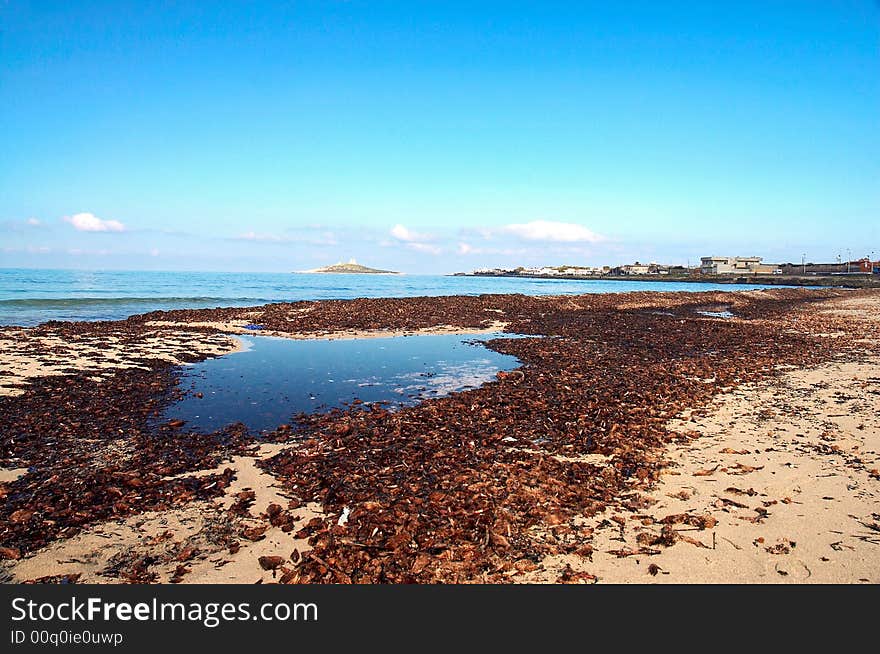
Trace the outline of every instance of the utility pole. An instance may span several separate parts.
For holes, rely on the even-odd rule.
[[[848,248],[847,251],[848,255],[847,266],[847,273],[850,273],[851,250],[851,249]]]
[[[806,253],[802,254],[802,261],[803,273],[805,276],[805,254]]]

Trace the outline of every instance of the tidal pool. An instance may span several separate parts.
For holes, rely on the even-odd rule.
[[[312,413],[346,405],[357,399],[366,402],[384,401],[393,406],[413,404],[421,400],[475,387],[493,379],[497,372],[512,370],[521,364],[515,357],[498,353],[483,346],[480,341],[517,336],[501,333],[474,335],[428,335],[340,340],[298,340],[261,336],[238,336],[245,344],[243,351],[182,367],[181,389],[189,391],[183,399],[169,406],[159,420],[163,422],[174,419],[186,420],[185,428],[207,432],[241,421],[254,433],[272,430],[301,412]]]
[[[735,314],[728,310],[721,310],[717,311],[697,311],[698,314],[708,317],[721,318],[727,319],[728,318],[733,318]]]

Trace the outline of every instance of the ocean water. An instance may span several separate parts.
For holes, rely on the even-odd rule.
[[[569,280],[446,276],[438,275],[369,275],[278,273],[169,272],[147,271],[98,271],[0,268],[0,325],[32,326],[50,320],[115,320],[155,310],[244,306],[286,301],[375,297],[474,295],[490,293],[520,293],[530,295],[600,293],[637,291],[730,291],[763,288],[757,285],[737,284],[710,284],[679,282],[643,282],[596,280]]]
[[[242,336],[246,350],[180,367],[181,389],[189,392],[183,399],[169,406],[155,422],[162,423],[172,419],[186,420],[185,428],[207,433],[239,420],[254,434],[291,422],[298,413],[311,413],[349,404],[358,399],[364,402],[384,402],[393,407],[414,404],[420,400],[478,386],[493,379],[499,370],[513,370],[521,364],[515,357],[496,352],[483,346],[481,342],[494,338],[515,336],[507,334],[483,334],[476,336],[448,335],[427,335],[341,340],[297,340],[259,336]]]

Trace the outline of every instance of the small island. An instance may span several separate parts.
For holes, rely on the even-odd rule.
[[[312,273],[327,273],[360,274],[401,274],[400,272],[384,270],[370,268],[359,264],[352,258],[346,263],[341,262],[328,266],[301,272]]]

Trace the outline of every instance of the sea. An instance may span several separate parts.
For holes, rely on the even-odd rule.
[[[290,421],[296,414],[321,412],[359,402],[384,404],[390,409],[415,404],[422,400],[476,387],[494,379],[499,371],[516,369],[521,363],[517,358],[483,347],[486,341],[499,338],[517,338],[512,334],[490,333],[478,337],[454,334],[401,336],[382,338],[322,340],[300,340],[262,336],[236,336],[243,344],[242,351],[184,366],[180,370],[180,388],[188,392],[183,397],[165,406],[153,422],[157,426],[172,420],[184,420],[188,428],[208,433],[235,422],[242,422],[252,434],[260,434]]]
[[[0,325],[33,326],[51,320],[78,321],[116,320],[156,310],[249,306],[288,301],[377,297],[475,295],[497,293],[519,293],[529,295],[612,293],[635,291],[732,291],[765,288],[759,285],[601,280],[578,280],[472,276],[274,273],[25,269],[0,268]]]

